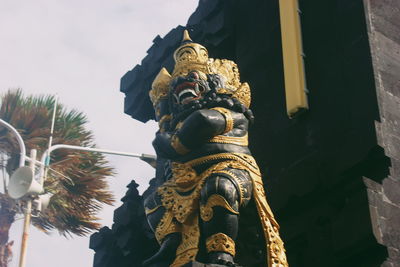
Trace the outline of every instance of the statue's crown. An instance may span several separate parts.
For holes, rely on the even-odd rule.
[[[196,70],[201,71],[208,74],[208,52],[206,48],[198,43],[194,43],[191,39],[187,30],[185,30],[183,35],[182,44],[175,50],[174,54],[175,66],[172,75],[173,78],[178,76],[185,75],[191,71]]]
[[[249,107],[250,103],[250,89],[247,83],[241,83],[238,67],[233,61],[225,59],[215,59],[209,58],[207,49],[203,46],[192,41],[187,30],[185,29],[181,45],[175,50],[174,54],[175,66],[171,76],[166,69],[163,67],[153,82],[152,89],[149,93],[154,106],[155,106],[159,103],[161,99],[168,97],[169,87],[171,80],[179,76],[185,76],[192,71],[200,71],[206,74],[218,74],[224,81],[224,88],[217,88],[217,93],[224,94],[228,94],[239,99],[245,106]]]
[[[154,80],[152,84],[152,88],[149,93],[150,98],[154,106],[156,106],[160,101],[161,100],[168,97],[169,89],[169,84],[171,80],[171,76],[165,68],[163,67],[158,74]]]

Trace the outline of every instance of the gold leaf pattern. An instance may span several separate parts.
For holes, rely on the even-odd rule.
[[[212,194],[208,199],[206,204],[200,206],[200,215],[202,220],[207,222],[208,221],[212,219],[213,215],[213,207],[218,206],[222,207],[226,209],[230,212],[234,214],[239,215],[239,212],[234,210],[224,197],[220,196],[222,195]]]
[[[235,257],[235,242],[227,235],[223,233],[217,233],[207,238],[206,243],[206,247],[208,252],[225,252],[230,254]]]

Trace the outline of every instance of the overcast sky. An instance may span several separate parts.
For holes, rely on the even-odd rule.
[[[120,78],[142,60],[156,35],[163,36],[178,25],[185,25],[190,15],[196,8],[198,0],[45,0],[0,0],[0,92],[4,93],[8,88],[22,88],[25,94],[58,94],[60,101],[70,108],[75,108],[86,113],[90,122],[89,127],[94,133],[98,147],[114,150],[154,154],[151,144],[157,125],[153,122],[143,124],[132,119],[123,113],[123,94],[118,91]],[[53,232],[49,237],[31,227],[28,246],[27,267],[81,267],[92,266],[93,253],[88,247],[89,237],[66,239]],[[110,179],[110,185],[117,199],[116,207],[105,208],[100,215],[103,225],[111,226],[113,210],[122,203],[118,200],[123,196],[126,190],[125,186],[134,178],[139,182],[141,192],[145,189],[148,180],[154,176],[152,168],[136,159],[113,156],[108,157],[118,173],[114,178]],[[11,240],[15,240],[14,249],[14,259],[10,267],[17,267],[22,225],[20,220],[12,227]]]

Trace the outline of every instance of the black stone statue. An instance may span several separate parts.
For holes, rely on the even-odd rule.
[[[207,263],[235,266],[251,262],[251,255],[255,254],[254,259],[263,257],[262,264],[258,261],[254,266],[288,266],[282,241],[279,236],[279,227],[267,203],[259,169],[248,148],[248,127],[254,118],[249,108],[251,96],[248,84],[240,82],[239,72],[235,63],[229,60],[208,58],[208,53],[205,47],[192,41],[186,31],[182,44],[174,53],[175,67],[171,76],[164,67],[154,81],[150,93],[160,127],[153,144],[159,158],[164,164],[163,183],[145,199],[145,210],[148,221],[160,246],[159,251],[144,262],[144,266],[183,266],[196,260]]]

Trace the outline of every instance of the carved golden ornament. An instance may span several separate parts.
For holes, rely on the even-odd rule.
[[[226,174],[231,177],[235,180],[237,185],[239,188],[239,194],[240,192],[239,198],[239,202],[241,206],[244,200],[244,196],[245,194],[242,182],[242,180],[237,178],[236,174],[228,170],[222,170],[217,173],[219,173]],[[240,168],[238,169],[242,169],[244,168]]]
[[[158,192],[161,197],[162,205],[173,213],[178,222],[184,223],[190,216],[195,211],[199,209],[199,205],[198,201],[200,196],[200,192],[205,179],[218,170],[222,170],[227,167],[228,162],[221,162],[214,165],[199,175],[194,170],[190,165],[174,162],[172,166],[173,178],[158,188]]]
[[[191,166],[184,163],[178,163],[174,162],[172,166],[173,178],[167,181],[157,189],[157,191],[161,198],[162,206],[166,208],[165,218],[166,217],[168,221],[171,217],[176,219],[180,223],[182,236],[182,241],[177,250],[177,255],[174,262],[171,266],[176,267],[181,266],[193,260],[197,254],[198,250],[198,244],[200,235],[200,231],[198,223],[199,205],[200,193],[203,186],[204,182],[211,174],[219,172],[225,169],[229,166],[235,166],[245,168],[241,165],[232,161],[224,161],[215,164],[199,175],[191,168]],[[186,176],[189,176],[193,183],[188,189],[186,186],[183,188],[176,183],[176,180],[185,179]]]
[[[231,136],[219,135],[215,136],[207,142],[213,143],[216,143],[231,144],[242,146],[248,146],[248,136],[246,133],[246,135],[239,137]]]
[[[174,214],[174,216],[178,222],[183,223],[196,211],[199,210],[199,205],[198,201],[200,196],[200,192],[206,178],[210,176],[211,174],[221,172],[228,168],[232,168],[246,170],[252,169],[255,172],[259,174],[258,168],[256,169],[247,162],[241,157],[239,157],[240,153],[236,155],[229,153],[220,153],[218,159],[224,159],[227,161],[218,162],[199,175],[195,171],[191,166],[191,164],[174,162],[172,166],[173,178],[162,185],[157,190],[160,196],[161,196],[162,206]],[[210,156],[200,158],[206,162],[210,159]]]
[[[172,213],[176,220],[181,223],[185,223],[190,216],[194,213],[194,211],[198,210],[198,203],[195,201],[199,199],[200,190],[197,191],[187,196],[182,196],[172,187],[163,186],[157,190],[162,197],[162,203],[164,207],[168,210],[168,212]]]
[[[158,192],[161,197],[162,204],[166,209],[167,221],[172,217],[180,223],[180,231],[184,237],[178,249],[174,263],[170,266],[178,267],[192,261],[197,256],[200,233],[198,221],[200,193],[206,179],[213,173],[219,173],[227,171],[231,168],[243,170],[247,170],[251,177],[253,184],[253,195],[265,236],[267,253],[267,261],[269,267],[288,267],[284,246],[279,234],[279,227],[267,202],[259,169],[253,157],[249,155],[241,153],[221,153],[200,158],[186,163],[174,163],[172,169],[174,173],[173,178],[158,188]],[[219,161],[200,174],[196,174],[192,167],[215,161]],[[176,180],[183,179],[187,176],[191,177],[187,180],[193,181],[183,187],[177,184]]]
[[[174,261],[169,267],[180,267],[190,262],[194,261],[196,256],[198,252],[199,241],[200,237],[200,231],[198,223],[198,216],[194,214],[194,215],[189,218],[186,222],[182,224],[182,239],[181,243],[178,247],[176,253],[176,257]]]
[[[155,111],[156,118],[160,116],[161,114],[161,109],[158,107],[154,107]]]
[[[185,164],[181,164],[173,161],[172,165],[172,169],[173,177],[175,177],[175,182],[179,187],[184,188],[190,188],[194,185],[196,184],[198,176],[194,169],[190,166]]]
[[[159,205],[151,209],[146,207],[145,208],[145,214],[148,215],[155,212],[156,211],[163,206]]]
[[[190,152],[190,149],[189,149],[182,144],[177,135],[173,135],[171,139],[171,145],[178,154],[183,155],[184,155]]]
[[[169,89],[169,85],[171,80],[171,76],[165,68],[162,68],[154,80],[152,84],[152,88],[149,92],[149,95],[151,100],[153,104],[153,106],[156,106],[162,98],[164,98],[168,97]]]
[[[213,107],[215,108],[211,108],[211,110],[215,110],[221,113],[225,119],[225,129],[223,133],[223,134],[229,132],[233,129],[234,125],[234,121],[232,116],[231,111],[225,108],[219,107]]]
[[[247,170],[257,175],[261,175],[258,167],[253,157],[250,155],[242,153],[220,153],[206,156],[195,159],[185,163],[185,164],[193,167],[214,161],[229,160],[224,162],[227,166],[227,167],[239,169]]]
[[[234,93],[232,96],[236,98],[249,109],[251,102],[251,91],[249,86],[248,83],[243,83]]]
[[[161,117],[158,122],[160,129],[160,130],[164,130],[164,126],[163,124],[171,120],[172,118],[172,116],[170,115],[165,115]]]
[[[172,75],[173,79],[178,76],[183,76],[187,75],[191,71],[196,70],[204,72],[204,73],[208,73],[208,53],[207,49],[203,46],[197,43],[192,42],[190,38],[187,30],[185,30],[183,39],[182,44],[179,48],[175,50],[174,54],[175,66]]]
[[[183,125],[184,124],[183,121],[180,121],[180,123],[179,121],[175,127],[176,132],[177,130],[181,129],[181,128]]]
[[[221,76],[224,80],[224,88],[220,88],[216,90],[219,93],[233,94],[236,90],[241,85],[239,71],[237,65],[233,61],[225,59],[210,59],[208,63],[209,64],[210,74],[217,74]]]
[[[191,40],[187,31],[185,29],[182,44],[175,50],[174,55],[175,65],[171,76],[165,68],[162,68],[160,72],[155,79],[152,86],[153,89],[150,92],[150,96],[154,106],[158,103],[161,98],[168,96],[168,92],[170,89],[170,84],[171,80],[179,76],[185,76],[192,71],[197,71],[202,79],[206,80],[206,74],[218,74],[224,82],[223,88],[217,88],[217,94],[226,94],[234,96],[248,108],[250,104],[250,88],[247,83],[241,84],[239,71],[235,62],[225,59],[217,59],[209,58],[207,49],[203,46]]]
[[[180,227],[177,223],[173,221],[173,214],[166,212],[158,224],[155,232],[155,236],[159,244],[161,244],[163,239],[169,234],[181,231]]]
[[[206,222],[212,219],[213,215],[213,207],[218,206],[225,208],[227,210],[232,213],[239,216],[239,212],[234,210],[224,197],[220,196],[222,195],[212,194],[208,199],[205,205],[201,205],[200,207],[200,211],[201,219]]]
[[[268,267],[287,267],[289,266],[287,261],[283,242],[279,234],[279,225],[275,219],[267,201],[261,177],[252,173],[251,173],[253,184],[253,195],[260,218],[261,223],[263,230],[266,242]]]
[[[207,238],[206,243],[206,247],[208,252],[223,252],[231,254],[233,256],[235,256],[235,244],[234,240],[227,235],[223,233],[217,233]]]

